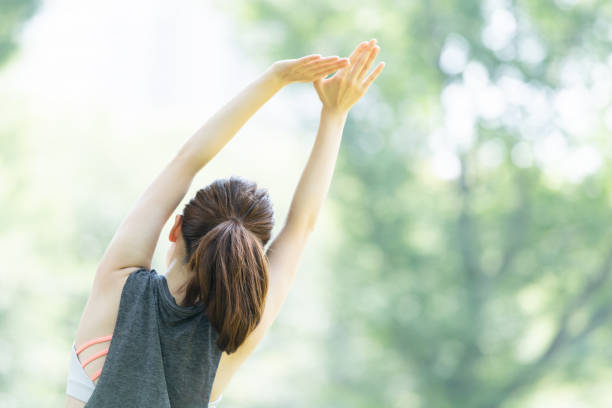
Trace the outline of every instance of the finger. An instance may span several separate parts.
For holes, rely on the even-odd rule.
[[[315,72],[313,73],[339,69],[349,65],[349,62],[347,58],[343,58],[343,59],[318,66],[315,68],[311,68],[310,71]]]
[[[351,62],[351,63],[355,63],[357,60],[361,52],[365,50],[369,45],[373,43],[374,39],[369,41],[362,41],[354,50],[350,55],[349,58]]]
[[[362,41],[364,42],[359,43],[356,48],[352,51],[349,57],[349,58],[352,62],[356,61],[357,58],[361,51],[366,47],[368,43],[367,41]]]
[[[342,78],[346,76],[348,71],[349,71],[351,66],[350,61],[344,65],[337,68],[330,72],[334,74],[332,76],[327,79],[336,78]]]
[[[339,58],[338,56],[333,56],[329,57],[323,58],[313,61],[310,61],[310,62],[303,65],[306,68],[317,67],[318,65],[325,64],[331,62],[337,61]]]
[[[359,49],[358,53],[354,56],[349,57],[349,65],[346,66],[342,69],[336,74],[338,77],[347,77],[353,69],[354,67],[358,62],[359,56],[367,50],[367,44],[366,42],[364,47],[359,47]]]
[[[368,41],[363,41],[357,45],[348,58],[349,58],[350,66],[352,66],[357,63],[358,59],[362,52],[368,49],[370,45],[375,43],[375,39]],[[343,77],[348,74],[351,68],[345,67],[335,75],[339,77]]]
[[[374,70],[366,79],[363,85],[364,85],[364,93],[368,89],[372,82],[373,82],[383,69],[385,65],[385,62],[380,62]]]
[[[313,54],[311,55],[305,56],[298,59],[297,61],[301,63],[304,62],[309,62],[315,60],[316,60],[322,57],[320,54]]]
[[[369,47],[375,43],[375,39],[368,41],[362,41],[353,51],[349,57],[350,67],[348,66],[338,72],[335,76],[342,77],[350,74],[351,69],[352,71],[352,66],[356,65],[360,56],[363,52],[367,51]]]
[[[342,69],[337,67],[335,68],[331,68],[327,70],[322,71],[318,71],[314,73],[311,74],[312,77],[323,77],[327,78],[327,76],[336,72],[339,72],[339,69]]]
[[[369,52],[363,51],[356,62],[353,66],[347,77],[347,79],[352,80],[356,79],[358,74],[360,73],[362,69],[365,62],[369,55]]]
[[[356,78],[357,80],[361,82],[366,74],[369,70],[378,53],[380,49],[380,48],[377,44],[370,52],[366,61],[363,67],[358,74]]]
[[[376,45],[374,40],[372,40],[368,42],[365,42],[365,45],[359,48],[359,51],[350,59],[351,65],[356,65],[363,54],[368,54],[375,45]]]

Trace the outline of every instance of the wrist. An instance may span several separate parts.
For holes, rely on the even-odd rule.
[[[279,89],[285,86],[290,84],[290,82],[286,80],[282,77],[278,71],[276,63],[274,63],[268,67],[264,73],[264,75],[267,79],[271,83],[278,87]]]
[[[327,117],[332,117],[344,120],[347,118],[348,114],[348,110],[323,106],[321,110],[321,115],[323,115]]]

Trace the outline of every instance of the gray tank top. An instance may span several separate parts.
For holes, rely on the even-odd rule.
[[[170,293],[165,276],[158,273],[153,269],[140,268],[128,276],[122,291],[116,324],[103,369],[96,386],[84,408],[114,408],[118,407],[143,408],[206,408],[209,401],[213,382],[222,353],[216,344],[218,333],[211,325],[201,306],[180,307]]]

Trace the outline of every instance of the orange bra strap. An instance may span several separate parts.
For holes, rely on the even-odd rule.
[[[109,349],[108,348],[106,349],[101,351],[93,355],[84,362],[82,363],[82,367],[85,368],[85,366],[94,360],[107,354]]]
[[[111,340],[112,339],[112,335],[107,335],[109,336],[106,336],[94,339],[87,342],[78,349],[77,348],[76,355],[80,354],[83,350],[92,345]]]
[[[102,368],[101,368],[90,378],[92,382],[96,380],[101,374],[102,370]]]

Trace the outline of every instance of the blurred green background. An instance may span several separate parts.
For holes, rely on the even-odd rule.
[[[382,74],[350,112],[330,192],[284,308],[267,336],[225,390],[221,407],[470,407],[612,407],[612,280],[612,231],[606,224],[612,201],[611,134],[612,122],[612,2],[603,0],[379,1],[361,5],[344,0],[328,1],[101,2],[12,0],[0,2],[0,250],[2,255],[0,310],[0,408],[63,406],[70,346],[91,287],[94,269],[123,217],[173,153],[211,115],[276,59],[296,58],[313,53],[347,56],[360,41],[376,38],[381,48],[377,60],[387,62]],[[268,189],[275,206],[278,232],[316,133],[320,103],[311,84],[295,84],[279,92],[198,175],[187,198],[216,178],[239,174]],[[163,274],[168,225],[161,235],[153,267]]]

